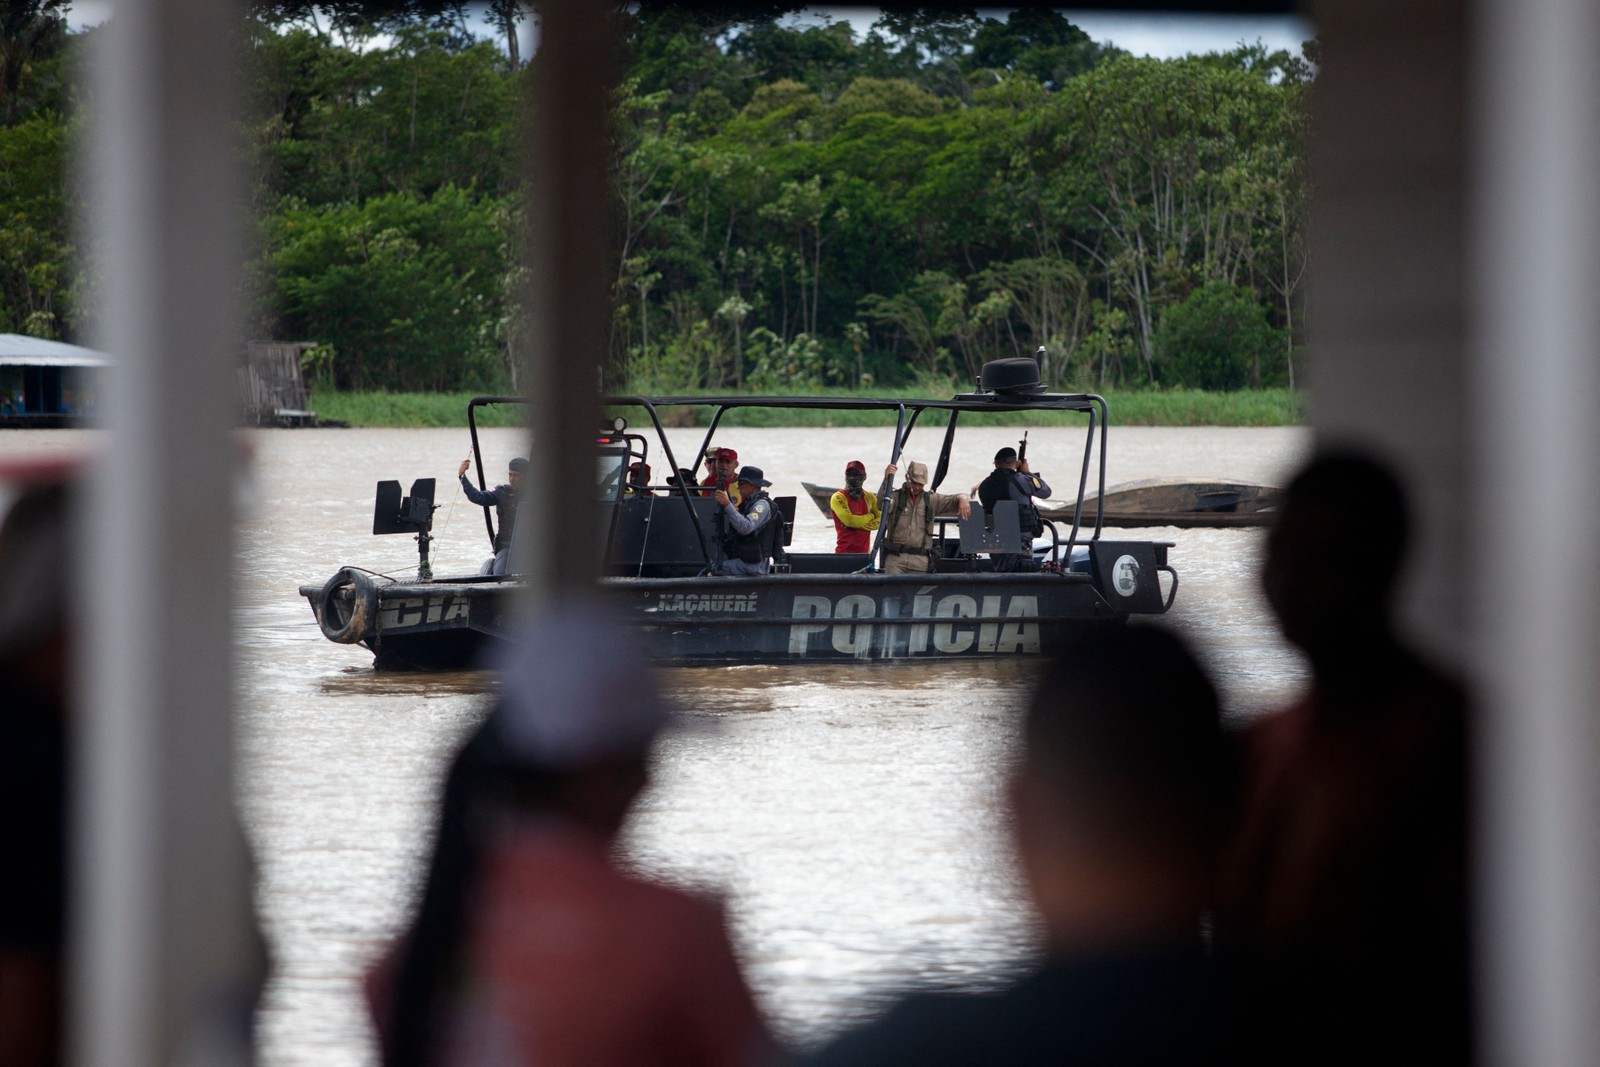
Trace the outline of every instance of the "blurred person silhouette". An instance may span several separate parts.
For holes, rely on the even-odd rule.
[[[72,873],[67,854],[72,836],[87,834],[81,820],[74,824],[70,790],[74,757],[74,644],[78,627],[72,613],[72,518],[83,491],[77,486],[82,461],[46,459],[0,464],[0,488],[14,484],[19,492],[0,522],[0,704],[0,847],[5,863],[0,879],[0,1067],[32,1067],[67,1062],[63,1041],[64,1007],[69,982],[67,944],[71,921]],[[207,1013],[224,1028],[207,1034],[215,1049],[250,1049],[255,1011],[267,969],[267,948],[254,921],[241,932],[246,954],[237,973],[209,989]],[[243,873],[246,884],[254,882],[253,869]]]
[[[1464,691],[1401,642],[1393,618],[1394,591],[1407,541],[1408,517],[1402,490],[1390,470],[1363,455],[1332,454],[1317,458],[1292,481],[1268,541],[1261,581],[1284,634],[1311,661],[1311,689],[1295,703],[1248,726],[1243,736],[1244,788],[1241,824],[1227,863],[1217,927],[1219,949],[1237,977],[1240,1024],[1251,1063],[1463,1063],[1470,1060],[1468,937],[1468,748]]]
[[[680,1064],[735,1065],[770,1062],[775,1053],[736,963],[717,904],[624,873],[612,859],[617,836],[647,779],[649,753],[669,714],[636,641],[592,607],[570,604],[551,612],[508,645],[501,661],[501,693],[488,720],[457,754],[444,785],[438,834],[419,911],[409,931],[370,981],[385,1065],[572,1064]]]
[[[1022,728],[1023,752],[1007,786],[1011,825],[1024,881],[1043,936],[1043,963],[1029,975],[997,993],[919,993],[901,1002],[883,1018],[837,1040],[809,1061],[815,1067],[866,1065],[1218,1064],[1227,1062],[1227,1020],[1220,981],[1202,939],[1202,913],[1212,904],[1218,852],[1230,828],[1234,793],[1233,750],[1221,726],[1216,692],[1182,641],[1159,627],[1115,627],[1089,633],[1054,660],[1035,691]]]
[[[0,810],[5,813],[3,837],[6,873],[0,880],[0,1065],[42,1065],[63,1062],[62,1029],[67,870],[69,626],[62,580],[69,570],[68,489],[61,479],[65,472],[38,471],[4,516],[0,529],[0,681],[6,690],[0,709]]]

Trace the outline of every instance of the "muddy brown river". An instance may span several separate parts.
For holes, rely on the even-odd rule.
[[[748,978],[777,1033],[798,1046],[816,1043],[909,983],[973,981],[1027,957],[1033,944],[1003,832],[998,786],[1030,675],[1020,663],[940,663],[670,670],[687,721],[659,747],[654,781],[625,837],[627,862],[656,877],[722,894]],[[481,513],[453,491],[455,467],[469,451],[465,430],[253,431],[254,461],[240,537],[238,616],[241,809],[260,864],[259,905],[275,964],[260,1018],[261,1062],[269,1067],[373,1064],[375,1056],[357,982],[365,966],[407,918],[430,839],[434,793],[451,747],[479,720],[490,685],[485,674],[374,674],[365,650],[327,643],[295,589],[349,563],[402,575],[416,567],[411,539],[369,535],[375,481],[439,477],[435,574],[475,571],[488,549]],[[1255,587],[1261,531],[1159,529],[1130,535],[1171,541],[1182,585],[1169,621],[1186,632],[1209,662],[1232,715],[1248,716],[1285,698],[1304,678],[1304,666],[1280,641]],[[1305,454],[1311,438],[1303,429],[1112,428],[1107,483],[1172,476],[1279,482]],[[718,435],[784,491],[801,495],[794,547],[819,552],[832,548],[832,526],[802,495],[800,480],[838,485],[847,460],[864,459],[875,483],[888,454],[886,434],[852,429],[726,429]],[[1062,496],[1076,483],[1081,431],[1032,430],[1028,455]],[[994,449],[1016,441],[1017,430],[973,428],[944,488],[966,489],[986,473]],[[8,453],[94,445],[92,433],[6,431],[0,445]],[[502,471],[521,434],[502,429],[485,433],[488,469]],[[940,431],[929,426],[915,434],[905,458],[934,460]],[[695,452],[700,431],[672,432],[680,463]]]

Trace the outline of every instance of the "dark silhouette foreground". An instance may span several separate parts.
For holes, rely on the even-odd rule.
[[[376,970],[372,983],[384,1064],[678,1064],[734,1067],[768,1061],[774,1053],[740,973],[716,904],[623,873],[611,858],[616,837],[647,778],[648,753],[667,713],[644,659],[619,628],[576,606],[552,612],[522,637],[501,667],[501,698],[487,722],[459,753],[445,783],[438,837],[419,914],[396,953]]]
[[[1227,869],[1226,896],[1218,919],[1218,942],[1238,982],[1238,1006],[1247,1061],[1262,1063],[1463,1063],[1469,1060],[1467,736],[1464,693],[1397,639],[1392,614],[1393,594],[1407,540],[1407,511],[1397,482],[1384,468],[1362,457],[1330,456],[1315,460],[1290,485],[1281,516],[1270,534],[1262,582],[1285,636],[1308,655],[1314,676],[1310,691],[1295,704],[1251,725],[1244,737],[1246,784],[1242,821]]]
[[[1231,753],[1220,726],[1217,698],[1209,682],[1178,638],[1153,627],[1128,627],[1098,632],[1054,662],[1032,701],[1024,725],[1025,753],[1008,789],[1025,882],[1045,935],[1043,966],[999,994],[922,994],[905,1000],[879,1021],[840,1039],[815,1056],[814,1065],[1210,1064],[1226,1062],[1227,1021],[1219,978],[1201,940],[1201,919],[1212,898],[1218,849],[1228,829],[1233,783]]]

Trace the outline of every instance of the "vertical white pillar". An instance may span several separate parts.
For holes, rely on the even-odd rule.
[[[609,46],[607,6],[586,0],[553,0],[540,6],[540,44],[532,60],[533,91],[528,121],[529,351],[524,354],[523,388],[532,402],[533,449],[530,480],[542,506],[522,512],[517,529],[527,549],[532,601],[551,595],[591,593],[598,564],[598,509],[592,504],[595,463],[592,442],[598,427],[599,370],[604,359],[609,308],[607,266],[613,256],[607,200],[609,149],[607,136],[613,56]]]
[[[239,10],[226,0],[120,0],[90,65],[94,128],[87,162],[97,205],[86,244],[97,251],[106,308],[94,342],[115,357],[102,404],[109,434],[89,497],[78,593],[86,622],[75,778],[74,956],[70,1041],[74,1063],[96,1067],[244,1062],[250,968],[253,958],[244,844],[234,816],[231,603],[236,402],[234,382],[242,207],[235,175],[233,92]]]
[[[1478,483],[1473,564],[1459,579],[1476,585],[1480,693],[1482,951],[1480,964],[1486,1064],[1556,1067],[1600,1063],[1600,685],[1599,569],[1595,556],[1600,497],[1600,77],[1593,58],[1600,35],[1600,9],[1587,0],[1480,0],[1473,59],[1475,153],[1471,285],[1476,318],[1471,347]]]
[[[1339,0],[1315,6],[1323,62],[1313,85],[1309,150],[1311,270],[1305,307],[1312,351],[1306,367],[1309,412],[1320,446],[1353,446],[1375,453],[1396,469],[1410,497],[1414,523],[1399,605],[1403,630],[1446,664],[1462,663],[1469,631],[1469,591],[1460,579],[1468,555],[1461,517],[1468,506],[1467,441],[1463,363],[1465,198],[1464,85],[1467,17],[1460,0]]]

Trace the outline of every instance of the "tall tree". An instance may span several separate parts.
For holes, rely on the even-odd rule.
[[[15,120],[24,80],[34,59],[59,48],[66,34],[66,14],[71,0],[7,0],[0,7],[0,92],[4,101],[4,121],[8,124]]]

